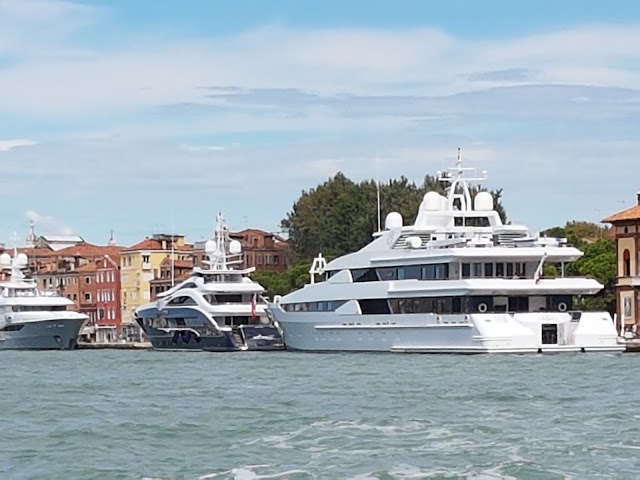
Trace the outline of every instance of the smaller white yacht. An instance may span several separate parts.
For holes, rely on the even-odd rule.
[[[206,241],[205,252],[208,258],[204,266],[194,268],[190,277],[166,291],[159,294],[156,301],[138,308],[135,313],[136,321],[146,334],[154,349],[165,350],[234,351],[251,350],[284,350],[284,343],[278,327],[271,322],[266,312],[267,300],[263,297],[264,287],[248,278],[255,268],[241,269],[233,268],[242,262],[241,243],[230,238],[223,216],[218,214],[214,240]]]
[[[87,315],[69,309],[73,304],[71,300],[52,292],[39,291],[35,280],[26,276],[25,271],[28,267],[28,257],[23,253],[18,253],[15,249],[13,258],[7,253],[0,254],[0,267],[10,273],[10,279],[0,283],[0,349],[57,350],[75,350],[81,329],[88,319]]]

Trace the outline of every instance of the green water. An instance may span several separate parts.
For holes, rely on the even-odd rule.
[[[399,478],[636,479],[640,477],[640,355],[579,354],[539,356],[440,356],[387,354],[221,353],[187,353],[126,351],[22,352],[0,352],[2,394],[0,398],[0,479],[216,479]]]

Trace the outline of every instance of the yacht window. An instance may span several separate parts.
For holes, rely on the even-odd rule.
[[[506,276],[509,278],[513,277],[514,273],[514,264],[512,263],[507,263],[506,266]]]
[[[507,312],[508,308],[508,297],[494,297],[493,302],[494,311],[499,312]]]
[[[427,265],[422,268],[422,278],[428,280],[432,280],[436,278],[436,265]]]
[[[179,296],[169,301],[168,305],[178,305],[195,304],[195,302],[191,297],[185,296]]]
[[[508,302],[508,310],[511,312],[529,312],[529,297],[509,297]]]
[[[216,297],[218,303],[242,303],[243,299],[241,294],[218,294],[214,297]]]
[[[485,272],[484,276],[489,278],[493,277],[493,263],[485,263],[484,266],[484,272]]]
[[[448,279],[449,275],[449,264],[437,264],[436,267],[436,279]]]
[[[474,263],[472,269],[472,276],[475,277],[482,277],[482,264],[480,263]]]
[[[466,263],[463,263],[462,266],[462,278],[469,278],[470,276],[470,264]]]
[[[375,269],[355,269],[350,271],[352,276],[353,282],[365,282],[378,281],[379,279],[376,273]]]
[[[452,298],[445,297],[443,298],[438,298],[434,299],[434,313],[441,314],[449,314],[453,313],[452,310]]]
[[[454,220],[454,226],[459,227],[463,226],[463,218],[461,217],[455,217]]]
[[[421,279],[421,266],[406,266],[404,267],[398,267],[398,280],[405,279]]]
[[[516,277],[522,278],[526,278],[526,263],[516,263],[514,268],[516,268],[514,272]]]
[[[504,277],[504,263],[496,263],[495,266],[495,276],[499,278],[502,277]]]
[[[381,281],[396,280],[397,278],[397,269],[395,268],[379,268],[377,270]]]
[[[366,299],[364,300],[358,300],[362,314],[364,315],[381,314],[390,314],[391,312],[388,301],[385,299]]]

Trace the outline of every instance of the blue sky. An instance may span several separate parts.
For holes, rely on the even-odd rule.
[[[143,0],[132,2],[37,0],[0,0],[0,213],[3,219],[0,239],[10,244],[13,231],[24,237],[31,218],[40,233],[75,232],[96,243],[105,242],[112,227],[120,244],[129,245],[156,231],[178,230],[194,240],[210,236],[217,210],[222,210],[234,230],[250,226],[274,231],[300,194],[341,170],[355,180],[374,177],[377,157],[383,180],[403,175],[416,180],[453,162],[458,145],[468,160],[489,172],[488,187],[504,189],[504,202],[511,219],[538,229],[577,219],[594,220],[633,204],[640,182],[636,174],[640,149],[640,6],[637,2],[531,1],[327,0],[320,2],[246,0],[234,2]]]

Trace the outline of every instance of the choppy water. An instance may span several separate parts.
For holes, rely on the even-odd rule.
[[[1,352],[0,439],[0,478],[123,479],[213,479],[402,478],[635,479],[640,477],[640,356],[587,354],[544,356],[432,356],[392,354],[190,353],[113,351],[80,351],[72,352]]]

